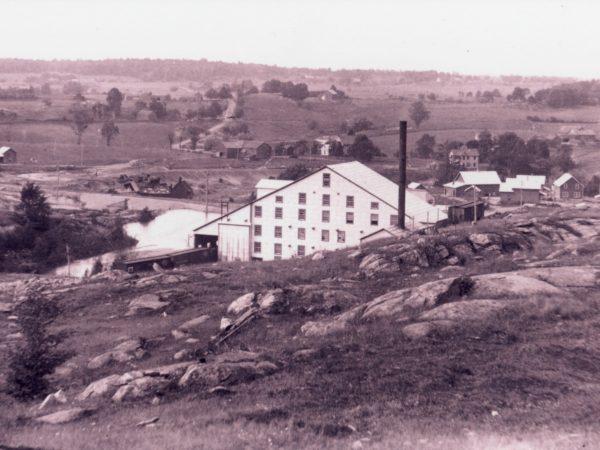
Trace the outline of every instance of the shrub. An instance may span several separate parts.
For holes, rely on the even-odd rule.
[[[155,219],[155,214],[147,207],[146,207],[140,211],[138,217],[139,222],[143,224],[146,224],[150,222]]]
[[[55,343],[54,337],[47,334],[47,326],[59,315],[59,309],[55,304],[37,293],[31,295],[17,307],[15,312],[18,317],[18,323],[24,336],[25,343],[12,351],[9,355],[7,386],[9,394],[21,400],[33,399],[47,393],[49,385],[46,375],[51,374],[56,366],[64,361],[65,355],[58,352],[54,349]]]

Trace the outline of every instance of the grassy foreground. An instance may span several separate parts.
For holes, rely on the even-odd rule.
[[[417,285],[446,276],[436,268],[424,268],[416,272],[408,268],[371,278],[355,277],[359,263],[342,251],[327,254],[323,260],[302,259],[267,263],[238,263],[191,267],[173,272],[186,278],[176,284],[147,286],[91,281],[57,297],[63,312],[51,330],[66,337],[60,348],[71,353],[77,368],[68,379],[54,383],[72,399],[90,382],[109,374],[172,363],[177,350],[200,348],[215,333],[229,303],[245,292],[318,283],[322,292],[341,290],[347,295],[334,301],[318,297],[297,296],[285,311],[260,317],[214,351],[248,350],[267,354],[282,369],[273,375],[233,387],[228,395],[210,394],[199,388],[165,392],[158,401],[147,399],[116,404],[98,400],[94,415],[66,425],[43,425],[32,420],[39,402],[19,403],[0,393],[0,444],[49,449],[109,448],[113,449],[278,448],[490,449],[505,448],[530,449],[597,448],[600,440],[596,424],[600,406],[600,385],[597,376],[600,370],[600,291],[595,288],[581,289],[577,294],[590,307],[586,314],[530,316],[511,312],[502,313],[489,320],[465,323],[461,328],[420,339],[409,339],[393,321],[355,323],[347,332],[318,337],[306,337],[299,329],[307,321],[331,317],[392,290]],[[460,272],[471,275],[519,269],[524,260],[540,261],[563,245],[544,241],[518,256],[505,253],[487,261],[468,259]],[[88,360],[112,347],[123,336],[146,338],[148,354],[144,359],[93,370],[86,368]],[[165,312],[126,317],[127,302],[138,295],[168,289],[177,293]],[[202,314],[211,316],[207,326],[195,335],[199,342],[191,345],[170,336],[180,323]],[[588,265],[597,248],[582,240],[578,245],[589,250],[563,254],[558,265]],[[479,232],[500,231],[510,222],[549,212],[535,210],[478,225]],[[597,209],[584,213],[563,210],[560,217],[600,218]],[[11,329],[5,315],[0,317],[2,342]],[[160,418],[153,426],[140,427],[135,424],[153,417]],[[459,227],[453,233],[471,232]],[[7,348],[0,347],[2,361]],[[202,272],[217,275],[210,279]]]

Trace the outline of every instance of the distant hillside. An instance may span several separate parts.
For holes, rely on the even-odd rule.
[[[424,71],[344,70],[293,68],[247,63],[229,63],[204,59],[196,60],[132,59],[109,59],[96,61],[88,60],[54,60],[50,61],[17,59],[0,59],[0,73],[48,73],[52,72],[69,73],[80,75],[104,75],[136,77],[145,81],[166,81],[183,80],[196,81],[200,79],[206,81],[227,79],[254,78],[265,80],[271,78],[282,78],[286,79],[311,78],[329,79],[341,83],[363,83],[367,81],[374,83],[403,84],[433,82],[458,82],[497,79],[505,83],[546,82],[560,83],[567,80],[551,77],[524,77],[515,75],[499,77],[476,76],[439,72],[434,70]]]

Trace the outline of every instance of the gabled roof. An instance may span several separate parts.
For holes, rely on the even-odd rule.
[[[0,147],[0,156],[4,156],[4,154],[8,152],[10,150],[14,151],[15,150],[10,147],[6,146],[2,146],[4,147]]]
[[[574,176],[569,173],[563,173],[559,178],[554,181],[553,185],[559,187],[563,185],[570,180],[573,179],[578,183],[581,184]]]
[[[330,170],[397,210],[399,186],[387,178],[357,161],[351,162],[329,165],[316,170],[307,175],[238,208],[218,218],[204,224],[194,229],[196,231],[222,219],[268,196],[273,195],[293,184],[297,183],[326,169]],[[405,215],[416,223],[434,223],[438,220],[443,220],[448,217],[440,208],[431,205],[416,195],[407,190],[405,193],[406,205]]]
[[[245,142],[237,140],[239,141],[233,141],[225,142],[223,143],[226,149],[241,149],[244,147],[244,143]]]
[[[460,148],[451,150],[450,152],[450,156],[479,156],[479,150],[476,148],[469,148],[465,146],[463,146]]]
[[[426,188],[420,183],[416,182],[412,182],[408,184],[407,188],[413,190],[426,190]]]
[[[291,180],[267,179],[265,178],[259,180],[255,187],[257,189],[280,189],[294,182]]]
[[[467,184],[459,181],[454,181],[452,182],[446,183],[442,186],[444,187],[451,188],[455,189],[466,185]]]
[[[462,180],[463,184],[478,185],[499,185],[501,181],[496,171],[461,171],[457,177],[455,181]]]
[[[529,190],[540,190],[545,183],[546,178],[545,176],[527,175],[518,175],[514,178],[507,178],[500,186],[499,192],[513,192],[514,189]]]

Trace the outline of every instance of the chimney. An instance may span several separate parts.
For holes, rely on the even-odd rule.
[[[399,185],[398,208],[398,227],[405,230],[405,212],[406,208],[405,202],[406,180],[407,145],[407,121],[400,121],[399,133]]]

